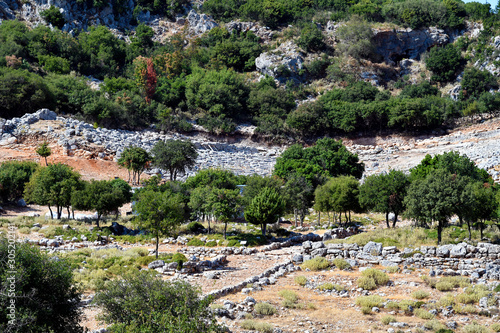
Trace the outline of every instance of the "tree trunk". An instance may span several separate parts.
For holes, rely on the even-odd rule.
[[[481,222],[480,227],[480,238],[481,242],[483,240],[483,236],[484,224],[485,223]]]
[[[47,158],[45,155],[44,159],[45,159],[46,166],[48,166]]]
[[[351,212],[349,209],[349,222],[351,222]]]
[[[159,253],[159,234],[157,231],[156,236],[156,259],[158,259]]]
[[[389,212],[386,212],[386,222],[387,228],[390,228],[389,217]]]
[[[332,226],[331,225],[331,223],[330,212],[327,212],[328,218],[328,227]]]
[[[49,210],[51,215],[51,219],[53,219],[53,212],[50,205],[48,205]]]
[[[100,228],[99,224],[100,220],[101,214],[97,213],[97,221],[96,222],[97,228]]]
[[[211,232],[211,229],[210,218],[207,218],[208,224],[208,234],[212,233]]]
[[[58,205],[56,205],[57,217],[57,219],[61,219],[62,209],[62,207]]]
[[[394,229],[397,222],[398,214],[397,212],[394,212],[395,216],[394,217],[393,226],[392,226]]]
[[[342,215],[340,212],[338,216],[339,220],[339,225],[342,225]]]
[[[445,223],[440,221],[439,223],[438,221],[438,245],[442,244],[441,243],[442,237],[442,229],[444,224]]]
[[[224,222],[224,239],[227,239],[227,222]]]
[[[298,224],[297,211],[298,210],[294,209],[294,218],[295,226],[296,228]]]
[[[344,212],[345,220],[345,224],[346,226],[349,221],[347,214],[347,211]]]
[[[261,228],[263,237],[264,237],[264,239],[266,238],[266,234],[267,224],[265,223],[263,223]]]
[[[69,205],[67,208],[68,218],[69,220],[71,218],[70,209]]]
[[[321,212],[318,212],[318,214],[317,225],[320,226],[321,222]]]

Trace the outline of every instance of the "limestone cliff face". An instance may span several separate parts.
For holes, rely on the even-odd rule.
[[[444,30],[430,27],[432,28],[414,30],[410,29],[382,30],[374,30],[374,37],[373,37],[377,54],[381,55],[387,63],[396,63],[403,59],[414,59],[419,60],[422,53],[426,52],[433,46],[446,44],[451,41],[450,35],[445,32]]]

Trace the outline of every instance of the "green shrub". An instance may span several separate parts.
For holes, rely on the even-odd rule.
[[[272,315],[276,314],[277,311],[275,307],[272,305],[268,303],[264,302],[260,302],[255,305],[254,309],[257,314],[264,315]]]
[[[476,306],[470,304],[462,306],[457,304],[456,303],[453,307],[454,311],[459,314],[465,314],[463,315],[472,314],[477,314],[478,312],[478,308],[477,310]]]
[[[327,290],[331,290],[342,291],[346,289],[343,286],[336,284],[328,282],[327,283],[323,283],[323,284],[317,287],[317,289],[322,291]]]
[[[363,306],[362,308],[361,306],[361,312],[366,315],[371,314],[372,312],[372,308],[367,306]]]
[[[207,247],[214,247],[218,245],[216,241],[214,240],[212,240],[205,243],[206,248]]]
[[[205,244],[206,243],[197,238],[192,238],[188,241],[187,245],[190,246],[204,246]]]
[[[36,247],[21,243],[15,243],[15,260],[6,260],[11,258],[12,249],[6,239],[0,239],[0,277],[2,281],[2,288],[4,292],[0,293],[0,303],[4,305],[0,310],[0,332],[8,332],[12,329],[17,332],[76,332],[81,331],[80,320],[82,309],[79,305],[81,294],[79,288],[75,287],[73,272],[68,261],[64,259],[53,261],[52,256],[42,252]],[[6,305],[14,298],[7,293],[8,287],[7,278],[12,277],[15,285],[12,292],[15,296],[15,309],[16,313],[15,326],[8,325],[8,321],[12,319],[8,317],[9,311]]]
[[[351,268],[351,266],[345,259],[339,258],[337,258],[333,260],[333,264],[339,269],[342,270],[346,270]]]
[[[18,231],[19,233],[24,234],[29,234],[31,233],[31,229],[28,227],[22,227],[24,228],[19,228]]]
[[[316,305],[312,303],[308,303],[307,306],[308,309],[312,310],[316,310],[317,308],[317,306]]]
[[[379,286],[385,285],[390,280],[387,274],[381,271],[371,268],[370,268],[363,271],[360,277],[357,282],[358,286],[366,290],[371,290],[375,289]]]
[[[109,328],[113,331],[158,332],[174,331],[179,332],[207,332],[218,331],[222,329],[217,322],[212,311],[209,307],[213,299],[201,297],[201,291],[184,281],[164,281],[148,271],[143,271],[133,274],[128,274],[122,279],[114,279],[100,287],[94,298],[94,304],[103,308],[102,321],[113,325]]]
[[[189,223],[186,228],[187,231],[192,234],[199,234],[205,229],[203,225],[200,223],[195,221]]]
[[[436,289],[442,292],[450,291],[454,289],[454,287],[452,283],[447,281],[440,281],[436,283]]]
[[[414,312],[415,316],[416,316],[422,319],[429,320],[434,318],[434,315],[430,313],[430,312],[423,309],[415,309]]]
[[[49,8],[41,12],[40,15],[47,23],[51,24],[55,27],[59,28],[59,29],[63,27],[66,22],[63,15],[58,8],[53,5],[52,4]]]
[[[399,304],[397,302],[393,301],[390,301],[386,303],[385,308],[389,309],[390,310],[399,310]]]
[[[264,333],[271,333],[273,332],[273,328],[270,324],[249,319],[245,320],[240,324],[243,329],[249,330],[253,330]]]
[[[396,319],[396,318],[390,315],[386,315],[381,318],[381,322],[386,325],[388,325],[390,323],[398,321]]]
[[[328,260],[323,257],[318,257],[311,259],[304,262],[301,266],[302,269],[308,269],[312,271],[317,271],[325,269],[329,267],[330,265],[328,261]]]
[[[385,270],[389,273],[396,273],[400,271],[400,268],[397,266],[388,266],[390,267],[386,267]]]
[[[282,304],[283,307],[288,308],[296,308],[297,306],[298,296],[294,291],[285,289],[280,291],[279,294],[283,299]]]
[[[450,293],[447,294],[441,297],[437,303],[437,305],[442,307],[453,306],[455,303],[455,296]]]
[[[412,293],[412,297],[416,299],[424,299],[429,297],[431,295],[427,292],[422,290],[417,290]]]
[[[301,286],[305,286],[308,280],[307,279],[305,276],[297,276],[294,278],[294,282],[299,285]]]
[[[373,290],[377,288],[377,285],[374,279],[370,277],[360,277],[357,281],[357,286],[365,290]]]
[[[500,284],[498,284],[494,289],[493,291],[499,293],[500,291]]]
[[[446,330],[446,326],[437,320],[435,319],[433,319],[428,321],[424,324],[424,328],[428,330],[435,331],[442,330],[440,329]]]
[[[372,295],[368,296],[361,296],[356,299],[356,305],[363,307],[369,307],[370,309],[373,307],[380,307],[384,300],[381,296],[375,295]]]
[[[500,325],[499,323],[495,323],[491,325],[490,328],[493,332],[500,332]]]
[[[387,284],[389,282],[389,278],[387,274],[379,270],[373,269],[374,268],[371,268],[364,270],[361,275],[364,277],[370,277],[374,279],[377,285],[378,286]]]
[[[467,333],[489,333],[489,331],[487,328],[476,323],[472,323],[472,324],[467,325],[462,328],[462,332]]]

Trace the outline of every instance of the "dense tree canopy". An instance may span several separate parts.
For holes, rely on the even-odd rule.
[[[65,164],[58,163],[39,168],[33,175],[27,184],[24,192],[26,201],[42,205],[47,205],[53,218],[53,213],[51,207],[56,207],[56,217],[60,220],[63,207],[71,207],[71,194],[82,187],[82,183],[80,179],[80,174]]]
[[[373,175],[366,178],[360,188],[359,200],[362,207],[385,214],[387,227],[389,228],[389,213],[394,213],[393,228],[395,227],[398,215],[404,211],[404,200],[406,195],[407,189],[410,184],[409,177],[402,172],[401,171],[391,170],[388,174]]]
[[[195,164],[198,154],[195,147],[191,141],[173,140],[165,142],[163,141],[158,141],[152,149],[151,152],[153,156],[153,166],[169,171],[170,176],[170,180],[176,180],[177,175],[184,175],[188,169],[192,168]]]
[[[285,203],[276,189],[268,187],[261,190],[252,200],[248,206],[246,207],[244,215],[246,220],[252,224],[261,225],[262,234],[265,238],[267,224],[276,223],[283,213],[285,209]]]

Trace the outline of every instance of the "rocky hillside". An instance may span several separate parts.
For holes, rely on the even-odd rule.
[[[488,6],[477,3],[465,4],[460,1],[421,0],[386,4],[376,0],[369,11],[365,2],[314,1],[306,5],[292,2],[277,1],[278,11],[271,12],[257,0],[248,2],[209,0],[203,2],[179,0],[164,4],[143,0],[117,0],[106,2],[88,0],[47,2],[0,0],[0,41],[0,85],[5,87],[0,93],[2,117],[9,118],[47,107],[59,113],[74,114],[99,126],[132,129],[153,126],[159,129],[186,132],[201,129],[217,135],[235,133],[238,123],[255,125],[254,138],[278,142],[309,141],[319,136],[405,132],[418,133],[432,129],[454,126],[457,119],[464,116],[497,114],[500,105],[499,88],[500,32],[498,14]],[[404,6],[425,14],[404,16]]]

